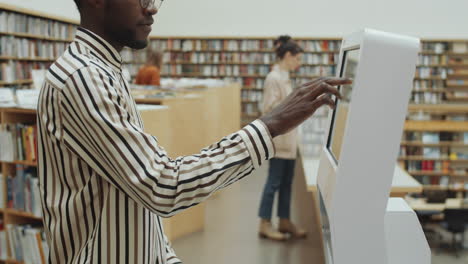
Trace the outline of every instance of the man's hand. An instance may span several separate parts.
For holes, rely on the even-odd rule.
[[[334,95],[339,98],[342,98],[338,90],[335,86],[343,85],[352,83],[352,81],[348,79],[338,78],[319,78],[308,83],[302,85],[293,92],[279,105],[270,112],[259,118],[266,124],[273,138],[286,133],[292,130],[306,120],[319,108],[324,105],[328,105],[332,108],[335,108],[335,103],[331,96]]]

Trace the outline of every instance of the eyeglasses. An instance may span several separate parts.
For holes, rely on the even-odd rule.
[[[153,7],[157,9],[159,11],[164,1],[165,0],[158,0],[158,5],[156,5],[156,0],[140,0],[140,4],[143,9],[153,8]]]

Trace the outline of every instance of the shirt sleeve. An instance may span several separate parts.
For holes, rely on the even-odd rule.
[[[202,202],[214,192],[229,185],[250,174],[255,169],[261,166],[264,161],[274,157],[275,153],[271,136],[265,124],[258,119],[237,132],[227,136],[209,147],[202,149],[199,154],[172,159],[160,145],[155,137],[144,132],[127,108],[129,104],[120,95],[123,88],[108,75],[99,69],[90,66],[79,70],[70,76],[60,94],[61,140],[67,148],[81,158],[99,175],[128,195],[134,200],[160,216],[167,217]]]
[[[172,246],[167,237],[165,234],[163,234],[166,247],[165,246],[166,254],[166,263],[169,264],[175,264],[182,263],[182,261],[176,256],[175,252],[172,247]]]
[[[280,85],[276,79],[272,78],[267,78],[265,82],[264,89],[263,109],[263,113],[267,113],[269,112],[281,102],[281,89]]]

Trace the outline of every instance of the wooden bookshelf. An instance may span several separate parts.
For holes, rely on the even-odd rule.
[[[23,8],[13,5],[2,3],[0,3],[0,11],[3,10],[17,13],[30,16],[33,17],[43,18],[47,20],[50,20],[62,22],[68,24],[75,25],[75,26],[79,24],[79,21],[74,20],[64,17],[53,15],[47,13],[41,12],[35,10],[24,8]]]
[[[450,132],[464,132],[468,131],[468,121],[463,122],[453,121],[407,121],[404,127],[405,131],[414,131],[435,132],[439,132],[443,131]]]
[[[0,263],[11,264],[23,264],[24,262],[19,261],[11,259],[7,260],[0,260]]]
[[[260,111],[259,106],[262,102],[264,81],[276,59],[272,43],[277,37],[228,37],[224,36],[192,37],[175,36],[173,37],[151,37],[150,46],[162,50],[165,54],[163,67],[161,76],[173,78],[219,78],[242,83],[242,123],[246,124],[259,116]],[[304,49],[302,68],[296,73],[292,73],[291,77],[294,86],[324,75],[328,76],[335,75],[341,38],[295,38]],[[131,75],[135,76],[138,69],[145,60],[141,53],[136,52],[124,51],[124,61],[128,62]]]
[[[13,16],[8,19],[12,24],[4,24],[0,25],[0,38],[10,38],[13,40],[12,45],[16,45],[16,40],[21,40],[37,47],[40,45],[53,45],[53,52],[62,52],[57,47],[66,47],[66,44],[72,41],[78,22],[70,19],[54,16],[5,4],[0,4],[0,13],[4,15]],[[16,177],[17,166],[21,165],[27,168],[37,168],[37,162],[32,160],[15,160],[8,162],[0,161],[0,169],[3,176],[2,181],[3,188],[1,192],[5,201],[4,208],[0,210],[0,216],[5,227],[8,225],[42,224],[42,218],[28,212],[11,208],[7,204],[8,182],[7,177]],[[4,67],[17,67],[16,63],[21,64],[21,71],[39,66],[42,68],[53,62],[55,57],[59,55],[49,56],[49,51],[40,53],[39,48],[33,52],[24,54],[9,53],[5,53],[0,56],[0,64],[7,64],[0,67],[3,72]],[[35,125],[36,121],[36,111],[31,109],[11,108],[0,108],[0,124],[15,124],[17,123]],[[0,87],[5,86],[20,88],[30,86],[33,81],[29,78],[10,78],[11,81],[4,81],[0,80]],[[23,262],[15,259],[10,248],[8,232],[6,232],[8,260],[0,260],[0,263],[13,264],[22,264]],[[32,28],[22,27],[16,31],[18,21],[25,21],[33,18],[33,24],[44,23],[44,28],[39,29],[38,27]],[[29,72],[22,72],[16,76],[30,76]]]
[[[468,143],[467,139],[468,125],[468,53],[464,52],[459,53],[455,52],[455,46],[460,45],[462,50],[468,48],[468,40],[456,39],[422,40],[422,50],[419,57],[411,100],[408,110],[408,119],[405,124],[400,154],[398,161],[405,165],[405,169],[419,181],[423,184],[425,189],[431,188],[436,189],[446,188],[455,191],[466,191],[468,180]],[[453,189],[451,185],[464,187]],[[421,138],[426,135],[426,140]]]
[[[468,165],[468,159],[458,159],[452,160],[448,158],[429,158],[422,156],[404,156],[397,159],[400,161],[445,161],[449,163],[458,164],[464,164]]]
[[[21,85],[32,84],[32,79],[29,79],[25,80],[17,80],[9,82],[10,81],[0,81],[0,86],[4,86]]]
[[[408,109],[409,112],[415,112],[422,111],[425,113],[458,113],[463,114],[468,113],[468,104],[411,104]]]
[[[29,45],[37,45],[37,47],[32,49],[30,48],[27,49],[30,56],[21,56],[18,54],[3,54],[0,57],[0,64],[5,64],[9,67],[16,67],[16,77],[11,81],[0,80],[0,87],[7,86],[16,86],[27,87],[33,84],[29,73],[24,71],[30,67],[19,67],[14,65],[15,62],[31,64],[30,68],[37,68],[33,66],[39,63],[43,63],[41,68],[46,67],[53,62],[55,57],[59,56],[60,51],[65,48],[67,43],[72,41],[78,22],[70,19],[55,16],[51,16],[47,14],[6,4],[0,4],[0,12],[7,13],[10,15],[26,16],[21,18],[16,16],[17,21],[26,21],[26,19],[34,19],[34,24],[44,23],[44,29],[40,31],[42,34],[37,34],[37,28],[30,28],[22,27],[20,30],[25,32],[16,32],[16,22],[4,26],[4,28],[0,27],[0,38],[7,37],[20,40],[27,40]],[[50,45],[54,45],[54,49],[40,49],[38,45]],[[0,65],[0,71],[6,70],[4,65]],[[9,42],[9,45],[16,45],[15,41]],[[50,27],[50,23],[54,23],[55,27]],[[39,53],[44,53],[46,56],[40,56]],[[27,77],[27,80],[18,76]],[[60,31],[55,29],[60,27]],[[57,48],[59,45],[61,48]]]
[[[8,123],[12,124],[19,123],[23,123],[34,124],[36,119],[36,111],[31,109],[11,108],[0,108],[0,124],[4,125]],[[12,208],[7,208],[5,203],[5,208],[1,209],[0,213],[4,226],[11,224],[15,225],[20,224],[42,224],[42,218],[32,214],[32,213],[19,210]],[[4,161],[0,161],[1,174],[3,175],[2,182],[4,188],[1,192],[3,196],[3,200],[7,203],[7,184],[8,186],[7,176],[11,176],[15,177],[16,169],[16,165],[22,165],[26,167],[37,167],[37,161],[17,160],[12,162]],[[13,260],[11,250],[8,244],[8,252],[9,260],[0,261],[0,263],[22,263],[24,262]],[[6,234],[7,240],[9,239],[8,233]]]
[[[274,50],[268,49],[264,49],[254,50],[256,49],[248,50],[209,50],[211,49],[204,50],[189,50],[169,49],[165,49],[164,52],[181,53],[201,52],[212,53],[274,53]],[[330,50],[326,50],[324,51],[304,51],[305,54],[332,54],[337,53],[340,51]]]
[[[21,38],[31,39],[40,40],[44,40],[58,42],[66,42],[68,43],[72,41],[72,39],[64,38],[57,38],[44,36],[32,34],[25,33],[5,32],[0,32],[0,36],[11,36]]]
[[[426,190],[442,190],[456,192],[465,192],[468,190],[465,188],[458,188],[449,186],[431,185],[423,185],[423,189]]]
[[[28,61],[45,62],[51,62],[55,61],[55,59],[49,58],[23,58],[7,56],[0,56],[0,60],[7,60],[24,61]]]
[[[23,165],[33,167],[37,167],[37,162],[33,161],[16,161],[8,162],[4,161],[2,162],[6,164],[17,165]]]
[[[207,73],[202,70],[204,66],[215,67],[219,66],[228,67],[253,67],[257,69],[273,65],[275,61],[275,55],[273,49],[267,45],[249,46],[247,42],[256,41],[263,44],[274,40],[276,37],[224,37],[220,36],[202,37],[190,37],[176,36],[172,37],[151,37],[151,46],[165,52],[165,62],[162,76],[174,78],[220,78],[229,79],[236,82],[242,82],[243,86],[242,100],[247,104],[253,104],[252,101],[262,101],[261,93],[267,71],[263,74],[233,74],[226,74],[216,71]],[[451,60],[467,54],[451,52],[451,46],[455,43],[464,43],[465,40],[438,40],[428,39],[422,41],[422,47],[415,77],[415,88],[412,94],[412,101],[417,104],[427,104],[428,93],[437,98],[436,103],[432,97],[430,104],[440,105],[446,103],[465,103],[468,97],[454,97],[454,93],[468,89],[468,85],[454,85],[449,82],[460,75],[454,75],[451,71],[453,66],[461,64]],[[297,38],[298,44],[307,46],[303,56],[325,56],[318,59],[322,59],[328,56],[335,56],[326,63],[303,61],[302,68],[309,67],[313,69],[319,67],[332,67],[333,71],[318,74],[310,72],[303,74],[291,73],[294,87],[309,79],[313,79],[319,76],[332,76],[336,74],[337,58],[341,38]],[[135,71],[144,60],[140,55],[130,56],[128,61]],[[252,116],[260,110],[252,107],[247,108],[243,107],[243,117],[250,122]],[[332,47],[323,47],[316,50],[314,45],[318,43],[322,44],[328,42],[337,44]],[[256,61],[260,58],[252,59],[251,55],[260,56],[269,56],[268,62]],[[239,42],[234,47],[229,46],[229,41]],[[444,110],[451,111],[452,106],[442,106]],[[430,109],[431,112],[441,112],[441,110]],[[200,53],[207,58],[199,59]],[[414,110],[424,112],[427,108]],[[133,60],[132,57],[138,57],[138,60]],[[248,78],[254,79],[245,83]],[[180,72],[172,72],[175,68]],[[260,95],[252,92],[259,91]],[[212,43],[218,41],[217,46]],[[441,44],[443,47],[434,47]],[[190,45],[186,46],[187,41]]]
[[[448,141],[444,141],[436,143],[425,143],[421,141],[403,141],[402,140],[401,145],[408,146],[430,147],[468,147],[468,143],[460,142]]]
[[[448,175],[451,174],[447,172],[435,171],[408,171],[411,175],[416,176],[441,176]]]

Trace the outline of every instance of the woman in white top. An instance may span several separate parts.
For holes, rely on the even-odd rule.
[[[268,238],[274,240],[285,240],[289,237],[288,234],[296,238],[304,238],[307,234],[305,231],[298,228],[290,221],[290,212],[291,190],[297,151],[297,131],[294,130],[284,135],[274,138],[274,143],[276,150],[276,155],[274,159],[270,160],[269,175],[263,191],[259,212],[259,216],[261,220],[259,234],[262,238]],[[275,42],[276,53],[279,61],[274,65],[272,70],[267,76],[264,88],[264,93],[263,112],[267,113],[281,103],[292,91],[292,87],[289,72],[298,69],[301,64],[301,56],[303,49],[288,36],[281,36]],[[273,227],[271,223],[273,202],[276,192],[278,192],[278,216],[280,219],[278,231]]]

